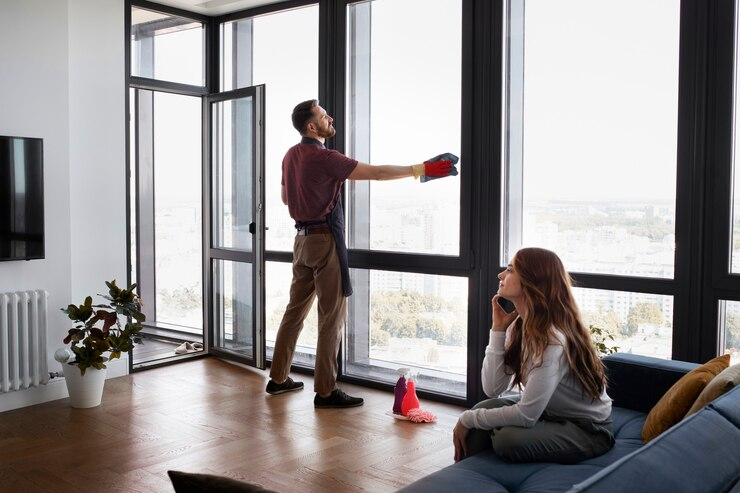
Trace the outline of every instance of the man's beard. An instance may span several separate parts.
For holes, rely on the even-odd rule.
[[[326,139],[335,136],[336,132],[335,128],[331,125],[324,129],[320,129],[317,131],[317,135],[322,138]]]

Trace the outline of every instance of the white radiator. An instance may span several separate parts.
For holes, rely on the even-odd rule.
[[[48,294],[44,289],[20,292],[0,293],[0,392],[8,392],[46,384],[49,379],[47,360],[47,302]]]

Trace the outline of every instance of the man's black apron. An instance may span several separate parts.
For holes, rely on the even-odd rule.
[[[353,294],[349,272],[347,250],[344,233],[344,215],[340,192],[335,199],[333,208],[331,212],[327,214],[325,219],[331,229],[335,242],[340,265],[343,293],[346,298]],[[304,136],[301,140],[301,144],[309,144],[318,145],[324,147],[323,143],[309,137]],[[307,222],[309,223],[296,222],[296,228],[306,227],[318,224],[317,222]]]
[[[344,233],[345,229],[344,218],[344,214],[340,195],[338,195],[331,213],[327,214],[326,219],[330,227],[336,244],[336,248],[340,265],[343,293],[345,297],[349,297],[353,292],[349,273],[347,249]]]

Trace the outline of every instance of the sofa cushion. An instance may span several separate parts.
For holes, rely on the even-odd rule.
[[[421,479],[400,490],[399,493],[447,493],[451,491],[472,492],[482,491],[501,492],[534,493],[561,492],[569,489],[576,483],[587,478],[610,464],[640,448],[642,444],[640,435],[646,415],[630,409],[612,408],[612,417],[615,440],[615,446],[605,454],[574,465],[563,465],[551,463],[512,463],[499,458],[492,450],[488,450],[456,463]]]
[[[602,468],[598,465],[578,464],[565,466],[552,463],[511,463],[500,458],[491,450],[487,450],[424,477],[398,491],[398,493],[429,493],[474,492],[483,491],[497,493],[560,493],[570,488],[574,482],[586,479]]]
[[[642,433],[643,442],[647,443],[684,418],[691,407],[701,392],[713,378],[729,366],[730,355],[725,355],[715,358],[692,370],[676,382],[663,396],[648,414]]]
[[[713,409],[740,429],[740,387],[735,387],[733,389],[709,404],[708,408]]]
[[[719,492],[728,491],[736,481],[740,470],[740,432],[737,421],[737,410],[740,405],[740,389],[737,388],[683,421],[636,451],[623,458],[573,487],[569,492],[618,493],[629,491],[696,491]],[[733,415],[736,421],[729,421],[724,413]]]
[[[708,404],[734,387],[740,385],[740,364],[736,364],[724,370],[710,381],[708,385],[701,392],[692,406],[687,413],[687,416],[693,414]]]

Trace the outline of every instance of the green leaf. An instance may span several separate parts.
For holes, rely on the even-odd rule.
[[[68,344],[75,355],[74,359],[83,376],[87,368],[106,368],[105,363],[108,359],[119,359],[122,353],[132,350],[134,345],[141,342],[141,338],[133,336],[144,328],[141,324],[146,318],[141,311],[140,297],[135,293],[136,283],[125,289],[118,287],[115,280],[104,282],[108,288],[108,295],[98,295],[109,301],[109,304],[93,304],[93,298],[89,295],[81,306],[71,304],[61,310],[78,325],[69,330],[64,339],[64,344]],[[126,322],[122,329],[119,315],[126,317]]]
[[[66,309],[62,308],[61,310],[68,315],[71,320],[76,321],[84,322],[89,319],[93,312],[92,307],[92,297],[88,296],[85,300],[84,304],[77,306],[70,304]]]
[[[613,341],[614,337],[611,333],[599,327],[590,324],[589,328],[594,346],[602,357],[617,352],[620,347],[614,346],[607,346],[604,341],[608,340]]]

